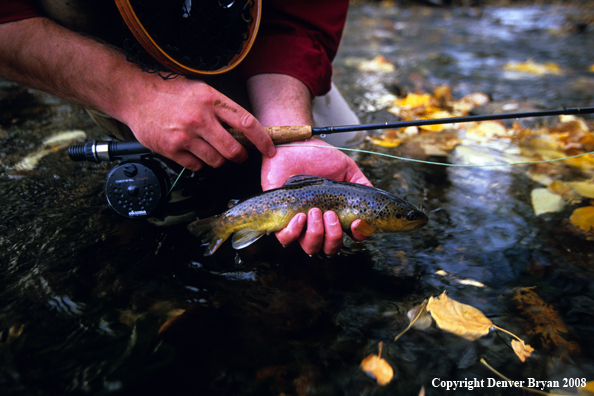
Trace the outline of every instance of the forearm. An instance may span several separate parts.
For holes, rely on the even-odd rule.
[[[305,125],[313,125],[312,106],[312,99],[311,94],[307,86],[297,79],[287,75],[277,74],[258,74],[247,80],[247,87],[253,112],[256,117],[263,125],[272,126]]]
[[[123,99],[131,94],[125,90],[131,85],[130,76],[141,73],[140,69],[126,60],[123,54],[108,46],[69,30],[45,18],[32,18],[0,25],[0,75],[6,78],[53,94],[84,106],[95,108],[118,119],[125,118],[123,112]],[[128,78],[126,82],[120,81],[124,75]]]

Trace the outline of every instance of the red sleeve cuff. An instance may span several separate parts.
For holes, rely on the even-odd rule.
[[[0,23],[8,22],[42,16],[31,2],[23,0],[5,0],[0,2]]]
[[[306,37],[271,36],[273,37],[263,37],[252,49],[241,65],[241,76],[245,80],[254,75],[265,73],[278,73],[292,76],[302,81],[310,90],[314,96],[322,95],[329,91],[331,83],[332,65],[325,52],[319,44]]]
[[[348,7],[348,0],[302,0],[298,1],[268,0],[262,4],[262,20],[259,33],[250,52],[239,67],[243,81],[254,75],[265,73],[276,73],[289,75],[302,81],[310,90],[314,96],[324,95],[331,88],[332,61],[337,51],[346,19]]]

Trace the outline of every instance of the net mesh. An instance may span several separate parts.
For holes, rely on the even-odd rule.
[[[161,0],[130,0],[133,9],[142,25],[152,38],[167,55],[189,68],[205,71],[217,70],[228,65],[233,58],[241,52],[244,43],[249,37],[249,29],[253,21],[251,10],[253,6],[253,0],[170,0],[165,3]],[[171,78],[177,75],[151,57],[131,33],[124,41],[124,49],[129,60],[136,62],[146,71],[159,73],[163,78]]]

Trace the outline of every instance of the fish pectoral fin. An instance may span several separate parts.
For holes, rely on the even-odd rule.
[[[232,245],[234,249],[241,249],[246,247],[253,243],[262,237],[267,232],[263,231],[258,231],[246,229],[238,231],[234,233],[232,240]]]
[[[376,232],[378,228],[375,226],[362,219],[361,219],[360,223],[355,227],[355,231],[356,231],[363,235],[368,236],[372,235]]]

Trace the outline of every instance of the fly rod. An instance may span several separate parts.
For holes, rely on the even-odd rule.
[[[275,144],[281,144],[306,140],[314,136],[338,133],[371,130],[442,124],[448,124],[483,121],[567,115],[590,114],[594,113],[594,107],[577,107],[558,110],[552,110],[482,115],[403,121],[388,123],[342,126],[311,127],[306,125],[302,126],[273,126],[264,128]],[[68,150],[70,158],[75,161],[85,161],[97,162],[117,159],[121,155],[150,153],[150,150],[143,146],[138,142],[90,142],[83,145],[71,146]],[[254,146],[244,134],[230,127],[229,133],[244,146],[248,148]],[[119,153],[120,148],[125,152]]]

